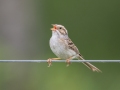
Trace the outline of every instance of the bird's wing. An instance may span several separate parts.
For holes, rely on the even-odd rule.
[[[73,50],[74,51],[78,54],[80,53],[78,49],[69,37],[67,40],[66,38],[66,42],[69,47],[69,49]]]

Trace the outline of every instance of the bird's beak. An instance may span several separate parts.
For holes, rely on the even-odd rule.
[[[56,25],[54,24],[51,25],[54,27],[50,29],[53,31],[57,30],[56,29]]]

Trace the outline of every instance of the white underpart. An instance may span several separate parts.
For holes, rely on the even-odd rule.
[[[71,59],[76,58],[76,54],[78,56],[75,51],[72,50],[68,48],[67,43],[64,43],[61,39],[60,41],[60,37],[58,33],[53,31],[52,33],[52,37],[50,39],[50,47],[54,54],[59,58],[63,59],[67,59],[71,57],[73,58]]]

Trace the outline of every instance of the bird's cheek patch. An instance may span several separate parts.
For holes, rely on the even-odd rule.
[[[60,30],[60,33],[64,35],[65,34],[66,34],[64,30]]]

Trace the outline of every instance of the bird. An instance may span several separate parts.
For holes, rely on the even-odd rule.
[[[52,66],[51,65],[52,60],[58,60],[62,59],[66,60],[67,66],[69,66],[70,62],[70,60],[75,59],[81,60],[85,60],[81,54],[80,53],[78,49],[75,45],[70,38],[69,38],[67,29],[62,25],[58,24],[52,24],[53,28],[51,28],[52,32],[52,35],[49,41],[49,44],[52,51],[57,57],[58,58],[50,58],[47,60],[48,64],[48,67]],[[90,63],[88,62],[82,62],[83,64],[93,71],[99,72],[103,72],[102,71]]]

